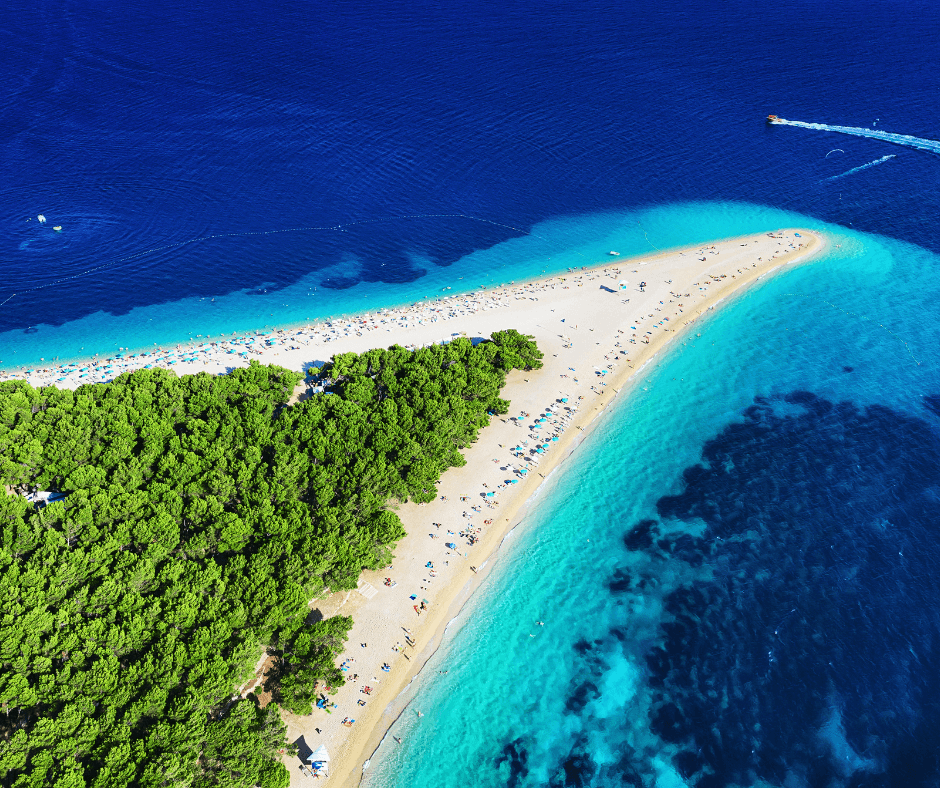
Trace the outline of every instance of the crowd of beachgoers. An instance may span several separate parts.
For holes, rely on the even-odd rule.
[[[99,354],[80,362],[0,372],[0,379],[24,378],[35,386],[56,385],[66,387],[108,381],[126,372],[143,368],[175,368],[182,373],[197,371],[190,367],[221,367],[221,371],[247,365],[251,359],[261,360],[265,357],[284,350],[296,350],[309,345],[324,345],[343,337],[358,336],[377,331],[391,331],[450,319],[497,306],[494,299],[471,295],[418,303],[402,309],[386,309],[353,317],[319,321],[299,328],[262,330],[242,335],[197,336],[202,342],[149,351],[123,352],[102,358]]]
[[[451,582],[456,571],[468,564],[471,549],[479,543],[500,513],[500,495],[534,474],[556,446],[586,400],[585,394],[573,398],[563,393],[537,410],[520,410],[503,421],[513,427],[514,442],[499,444],[491,465],[473,487],[455,495],[440,495],[426,519],[427,541],[423,549],[407,554],[381,572],[386,623],[394,622],[395,636],[385,636],[368,626],[366,640],[350,642],[340,667],[345,675],[346,685],[339,689],[321,683],[313,717],[306,719],[318,742],[336,743],[320,726],[334,732],[355,726],[399,658],[410,660],[417,647],[415,631],[420,628],[422,618],[440,601],[435,591]],[[256,667],[255,678],[241,690],[243,695],[258,688],[271,661],[263,657]],[[326,777],[326,767],[313,768],[302,762],[300,772],[305,777]],[[380,590],[362,579],[357,592],[370,601]],[[607,368],[593,372],[600,379],[616,366],[611,363]],[[606,383],[601,380],[590,390],[598,396]]]
[[[340,666],[346,677],[346,684],[338,689],[324,685],[319,687],[313,726],[318,741],[336,742],[320,725],[333,732],[354,726],[399,658],[410,660],[418,644],[413,629],[420,627],[422,618],[438,600],[435,593],[437,585],[445,586],[469,559],[470,551],[483,537],[500,513],[500,494],[534,473],[568,428],[586,399],[584,395],[573,398],[562,394],[534,412],[523,410],[506,418],[506,423],[515,426],[513,445],[498,444],[500,456],[492,458],[492,467],[476,485],[453,498],[445,494],[435,501],[426,521],[427,540],[424,548],[389,566],[382,574],[385,618],[394,625],[396,635],[383,637],[372,627],[360,642],[354,635]],[[360,581],[358,592],[366,599],[372,599],[378,591],[371,583]],[[324,776],[325,772],[302,765],[301,772],[306,776]],[[256,679],[242,691],[250,691],[260,683],[264,668],[260,664]],[[424,715],[416,708],[417,717]],[[331,716],[318,716],[325,711]]]
[[[393,332],[446,321],[509,305],[516,299],[524,298],[568,280],[560,278],[507,286],[419,302],[406,307],[383,309],[350,317],[322,320],[301,327],[266,329],[244,334],[197,335],[198,343],[133,352],[123,347],[119,353],[102,357],[100,353],[81,361],[0,371],[0,380],[23,379],[37,387],[53,385],[63,388],[110,381],[124,373],[143,368],[175,369],[180,375],[205,370],[220,374],[247,365],[253,359],[267,363],[275,355],[308,347],[322,347],[329,351],[329,344],[340,339]],[[599,274],[576,275],[572,280],[580,286]],[[445,342],[458,335],[442,333],[434,342]],[[391,343],[376,336],[377,346]],[[407,349],[417,349],[418,344],[403,344]]]
[[[181,374],[205,371],[221,374],[246,365],[253,359],[266,362],[285,351],[294,351],[313,346],[328,348],[329,343],[342,339],[426,326],[510,305],[515,299],[532,299],[535,293],[555,288],[582,287],[588,282],[603,277],[613,281],[605,288],[613,292],[626,290],[619,266],[588,269],[569,269],[568,274],[517,285],[512,283],[489,290],[483,288],[470,294],[449,296],[418,302],[407,307],[383,309],[354,316],[322,320],[301,327],[266,329],[243,334],[196,335],[199,342],[134,352],[122,347],[119,353],[102,357],[100,353],[81,361],[47,364],[26,368],[0,370],[0,380],[23,379],[37,387],[53,385],[64,388],[109,381],[127,372],[143,368],[175,369]],[[772,255],[797,250],[803,246],[798,233],[791,237],[769,233],[783,248]],[[718,252],[715,245],[678,253],[682,256],[693,255],[702,262]],[[447,335],[443,333],[434,342],[444,342],[459,334]],[[418,344],[404,344],[409,349],[418,348]],[[646,282],[633,282],[642,289]],[[378,345],[389,344],[376,338]]]

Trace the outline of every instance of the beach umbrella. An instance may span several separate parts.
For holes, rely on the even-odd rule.
[[[553,443],[555,441],[558,441],[558,437],[557,436],[553,436],[552,439]]]
[[[313,774],[318,775],[327,772],[330,758],[325,746],[321,745],[315,752],[308,756]]]
[[[327,750],[323,744],[319,748],[308,757],[308,761],[329,763],[330,757]]]

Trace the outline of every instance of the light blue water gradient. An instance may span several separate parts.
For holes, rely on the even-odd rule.
[[[890,239],[825,227],[832,247],[823,259],[776,276],[729,305],[689,335],[637,387],[604,415],[597,429],[550,480],[496,560],[494,571],[448,632],[444,643],[419,680],[410,706],[391,730],[403,744],[387,739],[373,759],[364,784],[370,788],[442,788],[453,786],[547,785],[573,743],[585,735],[595,763],[615,762],[624,755],[626,743],[648,763],[643,784],[666,787],[685,784],[668,762],[675,749],[650,733],[643,656],[656,639],[663,598],[681,576],[681,565],[665,564],[652,572],[659,580],[641,593],[610,595],[604,584],[617,568],[635,570],[653,558],[623,549],[623,534],[643,517],[654,517],[657,498],[678,491],[682,469],[698,461],[703,442],[739,416],[755,397],[806,388],[823,397],[866,405],[880,403],[924,417],[921,396],[935,389],[939,339],[932,308],[940,292],[931,275],[940,261],[932,253]],[[755,224],[767,216],[743,206],[687,207],[653,213],[687,227],[713,222],[720,236]],[[503,747],[515,740],[526,753],[527,777],[514,779]],[[583,709],[565,708],[581,681],[596,682]],[[601,642],[601,653],[582,657],[575,644]],[[801,217],[781,216],[770,224],[818,224]],[[623,633],[619,641],[608,636],[613,627]]]
[[[193,298],[132,308],[126,315],[100,311],[57,327],[39,322],[26,332],[19,330],[0,333],[0,369],[40,364],[40,359],[72,359],[116,352],[121,347],[137,350],[196,341],[201,337],[255,330],[263,327],[296,325],[319,319],[412,303],[422,300],[564,271],[569,267],[609,262],[608,251],[615,250],[625,256],[655,253],[659,250],[800,223],[808,227],[823,226],[819,221],[764,206],[730,203],[696,203],[661,206],[648,209],[557,218],[537,225],[532,232],[469,254],[446,268],[415,261],[427,274],[414,282],[395,284],[361,281],[346,290],[324,289],[323,280],[338,276],[359,278],[358,263],[352,259],[337,260],[333,266],[280,289],[261,287],[222,295]],[[483,220],[440,216],[432,221],[459,233]],[[406,224],[413,220],[403,218],[387,222]]]

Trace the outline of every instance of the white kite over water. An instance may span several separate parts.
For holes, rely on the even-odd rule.
[[[768,122],[774,125],[785,125],[821,131],[840,133],[854,136],[880,140],[899,145],[929,152],[940,155],[940,141],[906,135],[859,127],[848,127],[788,120],[772,115],[768,117]]]

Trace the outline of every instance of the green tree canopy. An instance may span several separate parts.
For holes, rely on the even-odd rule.
[[[71,391],[0,382],[0,480],[5,488],[0,497],[0,784],[14,786],[283,786],[289,777],[276,752],[285,746],[278,708],[232,698],[250,674],[263,645],[276,657],[269,685],[279,704],[301,713],[309,710],[317,680],[339,687],[343,677],[334,664],[352,620],[340,617],[307,625],[308,601],[326,589],[354,589],[361,570],[385,565],[404,530],[389,502],[433,500],[441,473],[464,462],[461,452],[508,403],[498,397],[509,368],[536,366],[541,355],[530,339],[510,330],[474,347],[467,339],[412,352],[400,347],[337,356],[319,372],[328,390],[290,408],[285,405],[303,375],[255,363],[224,376],[183,376],[153,368]],[[66,498],[38,509],[17,493],[35,489],[63,492]]]

